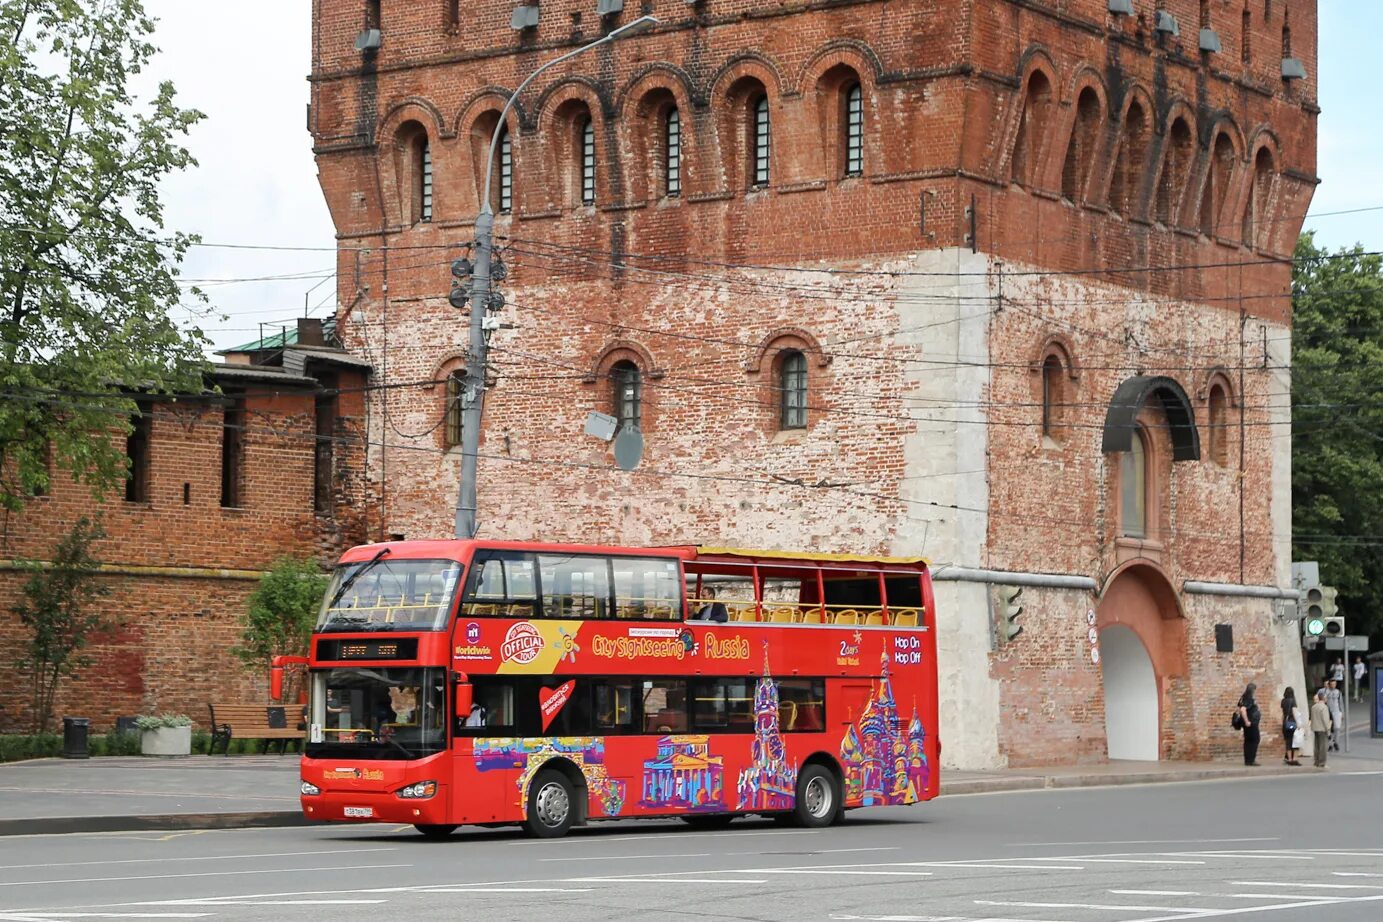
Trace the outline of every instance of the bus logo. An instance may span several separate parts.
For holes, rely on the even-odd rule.
[[[536,627],[528,622],[517,622],[510,627],[500,649],[501,657],[504,661],[525,664],[533,662],[545,646],[544,640]]]
[[[468,644],[474,645],[479,641],[481,632],[480,625],[474,621],[467,624],[465,637]]]

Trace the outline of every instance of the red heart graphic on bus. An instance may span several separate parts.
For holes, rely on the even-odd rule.
[[[574,689],[575,681],[570,680],[553,689],[539,688],[540,708],[542,716],[542,728],[545,733],[551,722],[569,700]]]

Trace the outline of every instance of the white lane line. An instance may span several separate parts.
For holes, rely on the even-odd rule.
[[[397,851],[399,847],[380,847],[378,848],[350,848],[346,849],[234,855],[216,855],[181,857],[166,857],[111,860],[12,865],[0,865],[0,871],[54,867],[72,867],[88,865],[112,865],[134,863],[163,863],[212,860],[219,861],[262,859],[285,857],[367,853],[390,851]]]
[[[458,888],[432,889],[426,892],[431,893],[453,893],[457,894],[472,893],[540,893],[563,892],[592,892],[595,888],[526,887],[493,887],[489,888],[473,887]]]
[[[860,870],[809,868],[758,868],[752,873],[786,874],[839,875],[888,876],[923,877],[935,876],[930,872],[879,870]]]
[[[1383,771],[1355,771],[1353,772],[1348,772],[1338,773],[1337,776],[1351,777],[1368,776],[1374,776],[1383,775]]]
[[[1376,878],[1383,877],[1383,874],[1360,872],[1343,872],[1337,871],[1331,873],[1335,876],[1348,877],[1357,877]]]
[[[389,900],[375,899],[290,899],[288,900],[268,900],[246,901],[240,900],[219,904],[229,906],[292,906],[315,905],[345,905],[378,904],[387,903]]]
[[[283,873],[301,873],[328,871],[411,868],[413,864],[389,864],[384,865],[324,867],[292,868],[238,871],[226,871],[110,877],[24,881],[0,882],[0,887],[33,886],[45,886],[54,884],[121,881],[178,879],[184,878],[231,876]]]
[[[594,842],[641,841],[669,838],[676,838],[686,840],[713,837],[730,837],[739,838],[757,836],[786,836],[819,835],[821,830],[739,830],[724,832],[697,832],[689,830],[680,832],[649,833],[619,836],[605,836],[597,834],[576,835],[571,838],[578,841],[590,840]],[[550,846],[567,847],[553,840],[527,841],[520,841],[505,843],[509,845],[521,847]]]
[[[1081,909],[1086,910],[1119,911],[1135,912],[1140,911],[1183,912],[1188,917],[1201,913],[1213,912],[1214,910],[1192,907],[1145,906],[1117,904],[1067,903],[974,900],[975,905],[1023,908]]]
[[[1271,842],[1280,841],[1280,837],[1253,837],[1249,838],[1187,839],[1153,840],[1118,840],[1020,843],[1006,843],[1003,847],[1018,848],[1046,846],[1127,845],[1176,844],[1220,844],[1254,842]]]
[[[1152,890],[1124,889],[1112,889],[1107,892],[1115,895],[1180,896],[1200,896],[1200,892],[1188,891]]]
[[[625,855],[591,856],[578,856],[551,858],[542,858],[537,860],[544,862],[591,861],[616,860],[638,860],[668,858],[691,858],[710,857],[712,853],[689,853],[687,854]]]
[[[1295,893],[1264,893],[1252,894],[1243,893],[1239,894],[1227,894],[1219,895],[1223,898],[1242,899],[1256,899],[1283,900],[1289,902],[1303,900],[1330,900],[1340,902],[1348,902],[1353,898],[1344,896],[1334,897],[1327,895],[1318,895]]]
[[[1072,870],[1076,871],[1085,870],[1084,865],[1045,865],[951,862],[916,862],[917,866],[952,868],[975,869],[992,869],[1011,870],[1015,869],[1036,870]]]
[[[1188,919],[1216,918],[1254,913],[1258,914],[1293,909],[1305,909],[1344,905],[1348,903],[1368,902],[1383,900],[1383,896],[1346,899],[1314,899],[1291,903],[1279,904],[1268,906],[1255,906],[1221,910],[1207,910],[1198,915],[1189,916],[1184,913],[1173,915],[1146,917],[1131,922],[1181,922]]]
[[[1088,863],[1140,864],[1163,865],[1170,864],[1205,865],[1207,861],[1182,859],[1134,859],[1112,858],[1099,858],[1082,856],[1076,859]],[[1022,860],[1035,861],[1054,861],[1073,860],[1065,858],[1026,858]]]
[[[1265,886],[1286,889],[1302,888],[1307,889],[1354,890],[1383,890],[1383,886],[1360,884],[1335,884],[1313,883],[1300,883],[1296,882],[1284,883],[1280,881],[1274,882],[1252,881],[1230,881],[1233,886]]]
[[[1165,854],[1196,855],[1219,860],[1228,859],[1250,859],[1282,861],[1286,856],[1276,852],[1268,854],[1217,852],[1199,851],[1201,852],[1177,853],[1157,853]],[[1306,855],[1294,856],[1303,860],[1315,860],[1315,856]]]
[[[710,878],[644,877],[591,877],[587,878],[568,878],[567,882],[582,883],[631,883],[676,884],[684,883],[701,884],[765,884],[766,880],[723,878],[718,879]]]
[[[174,919],[203,918],[214,914],[211,913],[122,913],[100,912],[72,912],[55,910],[45,911],[38,915],[28,914],[0,914],[0,920],[24,920],[24,922],[53,922],[57,919],[88,918],[129,919]]]

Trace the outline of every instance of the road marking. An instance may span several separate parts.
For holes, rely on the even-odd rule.
[[[1256,837],[1250,838],[1188,839],[1154,840],[1118,840],[1020,843],[1006,843],[1003,847],[1014,848],[1046,846],[1127,845],[1174,844],[1219,844],[1253,842],[1271,842],[1280,841],[1280,837]]]
[[[1133,922],[1181,922],[1188,919],[1213,918],[1254,913],[1276,912],[1281,910],[1337,906],[1349,903],[1383,900],[1383,896],[1346,899],[1314,899],[1292,903],[1280,904],[1269,906],[1256,906],[1222,910],[1207,910],[1198,915],[1190,916],[1184,913],[1139,919]]]
[[[375,899],[322,899],[318,900],[308,899],[266,900],[244,901],[232,897],[224,898],[235,902],[227,902],[223,905],[232,906],[264,906],[287,905],[291,906],[308,905],[342,905],[375,904],[387,903],[389,900]]]
[[[881,870],[860,870],[817,868],[757,868],[751,873],[789,874],[851,875],[860,875],[925,877],[934,876],[932,872]]]
[[[1188,891],[1150,890],[1122,889],[1112,889],[1107,892],[1117,895],[1140,895],[1157,896],[1200,896],[1200,892]]]
[[[704,884],[765,884],[767,880],[749,880],[729,878],[716,879],[710,878],[642,877],[590,877],[588,878],[568,878],[567,882],[596,883],[647,883],[658,884],[681,883]]]
[[[71,867],[87,865],[110,865],[132,863],[162,863],[216,860],[242,860],[298,856],[308,856],[396,851],[399,847],[381,847],[377,848],[350,848],[346,849],[234,855],[222,856],[218,855],[179,857],[167,857],[111,860],[12,865],[0,865],[0,871],[52,867]]]
[[[1207,861],[1180,859],[1135,859],[1113,858],[1099,858],[1082,856],[1074,860],[1079,860],[1089,863],[1145,864],[1159,865],[1174,864],[1197,865],[1205,865]],[[1072,860],[1064,858],[1026,858],[1021,860],[1038,861],[1053,861]]]
[[[1187,853],[1157,853],[1161,854],[1189,854],[1218,859],[1252,859],[1282,861],[1285,855],[1276,852],[1269,854],[1241,853],[1199,851]],[[1315,860],[1313,855],[1300,855],[1301,860]]]
[[[1085,870],[1085,866],[1069,865],[1039,865],[957,862],[916,862],[920,866],[956,868],[987,869],[995,869],[1010,870],[1015,869],[1038,870]]]
[[[821,830],[738,830],[723,832],[699,832],[689,829],[685,831],[660,833],[649,833],[619,836],[606,836],[588,833],[583,834],[577,833],[571,837],[575,840],[587,840],[607,842],[626,841],[644,841],[663,838],[694,839],[708,837],[730,837],[818,835]],[[569,847],[553,840],[529,841],[519,841],[507,843],[514,846],[529,847],[555,845],[559,847]]]
[[[26,912],[18,914],[0,913],[0,919],[9,922],[53,922],[57,919],[85,918],[130,919],[174,919],[203,918],[214,914],[211,913],[122,913],[100,912],[73,912],[54,910],[35,914]]]
[[[1364,872],[1341,872],[1337,871],[1332,873],[1336,876],[1349,877],[1363,877],[1374,878],[1383,877],[1383,874],[1370,873]]]
[[[426,892],[433,893],[539,893],[564,892],[592,892],[594,888],[525,887],[467,887],[461,888],[432,889]]]
[[[689,858],[710,857],[712,853],[689,853],[683,854],[620,855],[600,856],[578,856],[551,858],[542,858],[537,860],[544,862],[589,861],[614,860],[638,860],[668,858]]]
[[[413,864],[390,864],[385,865],[294,868],[258,870],[202,872],[181,874],[140,875],[134,876],[24,881],[0,882],[0,887],[31,886],[42,886],[67,883],[103,882],[202,877],[231,876],[279,873],[296,873],[351,870],[412,868]]]
[[[1233,886],[1265,886],[1289,889],[1296,888],[1318,889],[1365,890],[1383,890],[1383,886],[1360,884],[1299,883],[1295,882],[1285,884],[1281,882],[1239,881],[1230,881]]]
[[[1215,910],[1192,907],[1145,906],[1114,904],[1067,903],[974,900],[975,905],[1023,908],[1049,908],[1126,911],[1130,912],[1145,911],[1180,912],[1188,915],[1211,912]]]
[[[1383,775],[1383,771],[1354,771],[1352,772],[1345,772],[1337,773],[1337,777],[1341,776],[1346,777],[1373,776]]]

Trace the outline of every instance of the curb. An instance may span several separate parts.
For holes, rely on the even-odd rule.
[[[306,818],[300,810],[221,813],[36,818],[0,820],[0,836],[41,835],[82,833],[244,828],[297,827],[321,825],[318,821]]]
[[[1310,776],[1327,773],[1313,767],[1285,767],[1271,766],[1259,771],[1243,771],[1236,768],[1200,769],[1177,772],[1152,772],[1050,776],[1028,776],[1005,778],[990,778],[963,780],[947,784],[944,779],[940,796],[1056,789],[1071,789],[1129,785],[1162,784],[1227,780],[1247,780],[1305,775]]]

